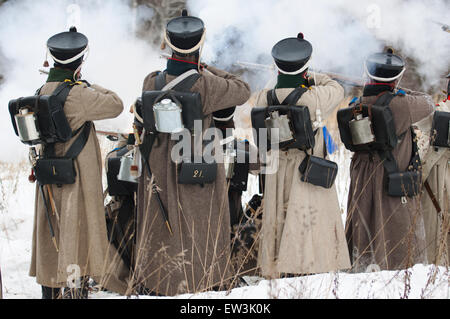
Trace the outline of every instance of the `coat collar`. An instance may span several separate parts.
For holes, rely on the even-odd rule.
[[[381,93],[386,91],[393,92],[394,90],[394,86],[390,84],[376,83],[367,83],[364,87],[363,92],[363,96],[376,96]]]
[[[308,84],[308,80],[300,74],[298,75],[292,75],[284,74],[280,73],[279,75],[278,73],[277,83],[275,87],[275,89],[286,88],[295,88],[299,87],[303,85],[307,87],[309,86]]]
[[[63,82],[67,79],[73,81],[74,73],[74,71],[66,69],[56,68],[51,68],[46,82]]]
[[[190,69],[194,69],[197,70],[198,68],[198,64],[192,62],[180,60],[179,59],[169,58],[167,62],[167,68],[166,70],[168,75],[178,76],[190,70]]]

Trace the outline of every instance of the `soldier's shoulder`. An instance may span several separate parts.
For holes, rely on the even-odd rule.
[[[163,72],[159,70],[157,71],[152,72],[145,77],[144,81],[150,80],[151,79],[155,77],[160,73]]]
[[[143,83],[143,87],[146,88],[152,85],[153,82],[155,77],[162,72],[160,71],[156,71],[152,72],[145,77]]]
[[[91,90],[94,90],[89,82],[85,80],[81,81],[77,81],[76,83],[73,83],[73,85],[71,89],[71,93],[68,94],[76,94],[76,92],[77,92],[82,95]]]
[[[266,89],[268,88],[252,93],[249,100],[254,102],[255,106],[266,106],[267,104],[267,92],[268,92],[272,89]]]

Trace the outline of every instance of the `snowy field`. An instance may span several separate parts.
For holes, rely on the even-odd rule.
[[[249,285],[224,292],[211,292],[192,295],[180,295],[175,298],[209,299],[214,298],[248,299],[283,298],[359,298],[363,299],[372,298],[450,298],[450,282],[449,269],[430,265],[416,265],[410,269],[399,271],[388,271],[354,274],[342,272],[321,274],[294,278],[279,279],[270,281],[255,277],[244,277]],[[34,278],[28,276],[28,272],[31,254],[31,240],[33,224],[34,191],[35,185],[28,182],[29,167],[28,162],[24,161],[19,164],[0,163],[0,262],[3,280],[3,292],[4,298],[16,298],[33,299],[41,297],[41,291]],[[346,193],[348,181],[348,169],[341,169],[337,187],[343,211],[345,211]],[[342,150],[332,156],[343,167],[348,168],[349,162],[349,154]],[[120,296],[105,292],[98,292],[90,295],[90,298],[123,298]],[[250,187],[246,198],[249,198],[255,188]],[[155,297],[141,297],[139,298],[155,298]]]
[[[151,71],[164,68],[165,60],[160,58],[159,40],[155,40],[155,30],[161,35],[162,25],[152,24],[152,30],[142,29],[146,37],[136,36],[142,26],[148,26],[150,21],[166,20],[170,3],[183,2],[174,0],[140,1],[119,0],[115,1],[23,0],[5,2],[0,9],[0,73],[4,77],[0,94],[0,104],[4,110],[0,119],[2,152],[0,152],[0,264],[3,282],[3,297],[9,299],[16,298],[35,299],[41,297],[41,288],[28,273],[31,255],[35,185],[28,182],[30,167],[23,155],[26,147],[20,144],[12,132],[6,106],[9,100],[35,90],[45,77],[37,72],[44,59],[44,44],[49,35],[73,25],[88,35],[92,51],[87,62],[83,67],[83,75],[92,83],[98,83],[116,92],[123,99],[126,110],[140,94],[143,78]],[[267,0],[229,1],[186,0],[190,13],[205,20],[208,36],[202,55],[202,62],[228,70],[235,69],[237,61],[253,63],[272,63],[270,52],[273,45],[283,37],[295,35],[301,32],[312,41],[314,52],[311,69],[341,73],[353,77],[360,77],[363,72],[363,62],[368,55],[389,46],[408,55],[412,63],[411,74],[408,66],[405,75],[418,90],[440,92],[444,85],[443,77],[448,73],[449,34],[443,31],[441,21],[448,23],[449,0],[430,1],[382,0],[297,1],[283,0]],[[450,298],[450,269],[431,265],[416,265],[408,270],[352,274],[341,272],[267,281],[260,278],[246,278],[248,285],[225,292],[211,292],[192,295],[180,295],[175,298],[232,298],[236,299],[259,298]],[[339,164],[336,186],[344,223],[349,180],[350,153],[341,147],[331,158]],[[249,79],[255,92],[263,87],[273,87],[276,79],[263,67],[262,72],[249,70]],[[121,131],[131,127],[132,115],[126,111],[117,119],[105,121],[96,129]],[[249,190],[242,198],[246,203],[257,190],[256,179],[252,178]],[[99,292],[91,294],[90,298],[123,298],[112,293]],[[243,108],[248,123],[240,122],[236,126],[243,129],[249,127],[250,108]],[[112,144],[100,137],[104,153],[112,148]],[[326,123],[336,140],[336,124]],[[154,8],[140,3],[153,2],[159,4]]]

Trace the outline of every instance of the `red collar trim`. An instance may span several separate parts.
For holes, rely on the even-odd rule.
[[[197,63],[189,61],[179,59],[171,57],[167,58],[170,60],[174,60],[180,62],[188,63],[190,64],[199,65],[199,63]]]
[[[376,86],[389,86],[393,88],[395,87],[395,84],[393,83],[388,83],[372,82],[368,82],[370,83],[366,83],[365,86],[370,86],[368,85],[373,86],[371,85]]]

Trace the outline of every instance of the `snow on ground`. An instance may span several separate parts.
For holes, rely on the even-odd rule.
[[[30,168],[28,162],[24,161],[18,165],[0,163],[0,194],[1,198],[0,209],[0,265],[2,273],[3,287],[3,294],[4,298],[40,298],[41,288],[36,283],[34,279],[28,276],[31,256],[31,243],[33,227],[35,184],[28,183],[28,176],[30,172]]]
[[[230,291],[216,292],[208,292],[196,294],[185,294],[174,297],[178,299],[308,299],[450,299],[450,285],[448,268],[419,264],[407,270],[393,271],[387,271],[353,274],[340,272],[336,273],[328,273],[301,277],[270,280],[265,280],[255,277],[244,277],[253,284],[249,286],[234,289]],[[91,298],[123,298],[118,295],[102,292],[91,295]],[[157,299],[158,297],[139,296],[140,299]]]
[[[411,298],[449,298],[449,271],[443,267],[416,265],[410,269],[399,271],[386,271],[356,274],[340,273],[329,273],[293,278],[270,280],[261,280],[257,285],[233,289],[231,292],[211,292],[194,295],[182,295],[181,298],[220,298],[243,299],[254,298],[258,299],[275,298],[279,299],[306,298],[310,299],[337,298],[400,298],[404,297]],[[434,282],[428,282],[435,272],[436,277]]]
[[[249,285],[226,292],[209,292],[192,295],[180,295],[175,298],[209,299],[214,298],[252,299],[267,298],[420,298],[450,298],[450,282],[449,269],[430,265],[416,265],[408,270],[396,271],[387,271],[353,274],[342,272],[321,274],[292,278],[279,279],[270,281],[255,277],[245,277]],[[29,165],[25,160],[18,164],[10,164],[0,163],[0,264],[2,272],[4,298],[41,298],[40,286],[36,284],[35,279],[28,276],[29,265],[31,256],[31,241],[33,225],[34,197],[35,184],[28,183]],[[341,208],[345,211],[348,176],[349,156],[343,149],[333,155],[333,159],[343,168],[339,173],[337,184],[338,195],[341,203]],[[91,293],[91,298],[124,298],[118,295],[106,292]],[[256,184],[257,179],[251,178],[250,194],[245,194],[244,198],[248,200],[257,189]],[[139,298],[157,298],[141,296]]]

